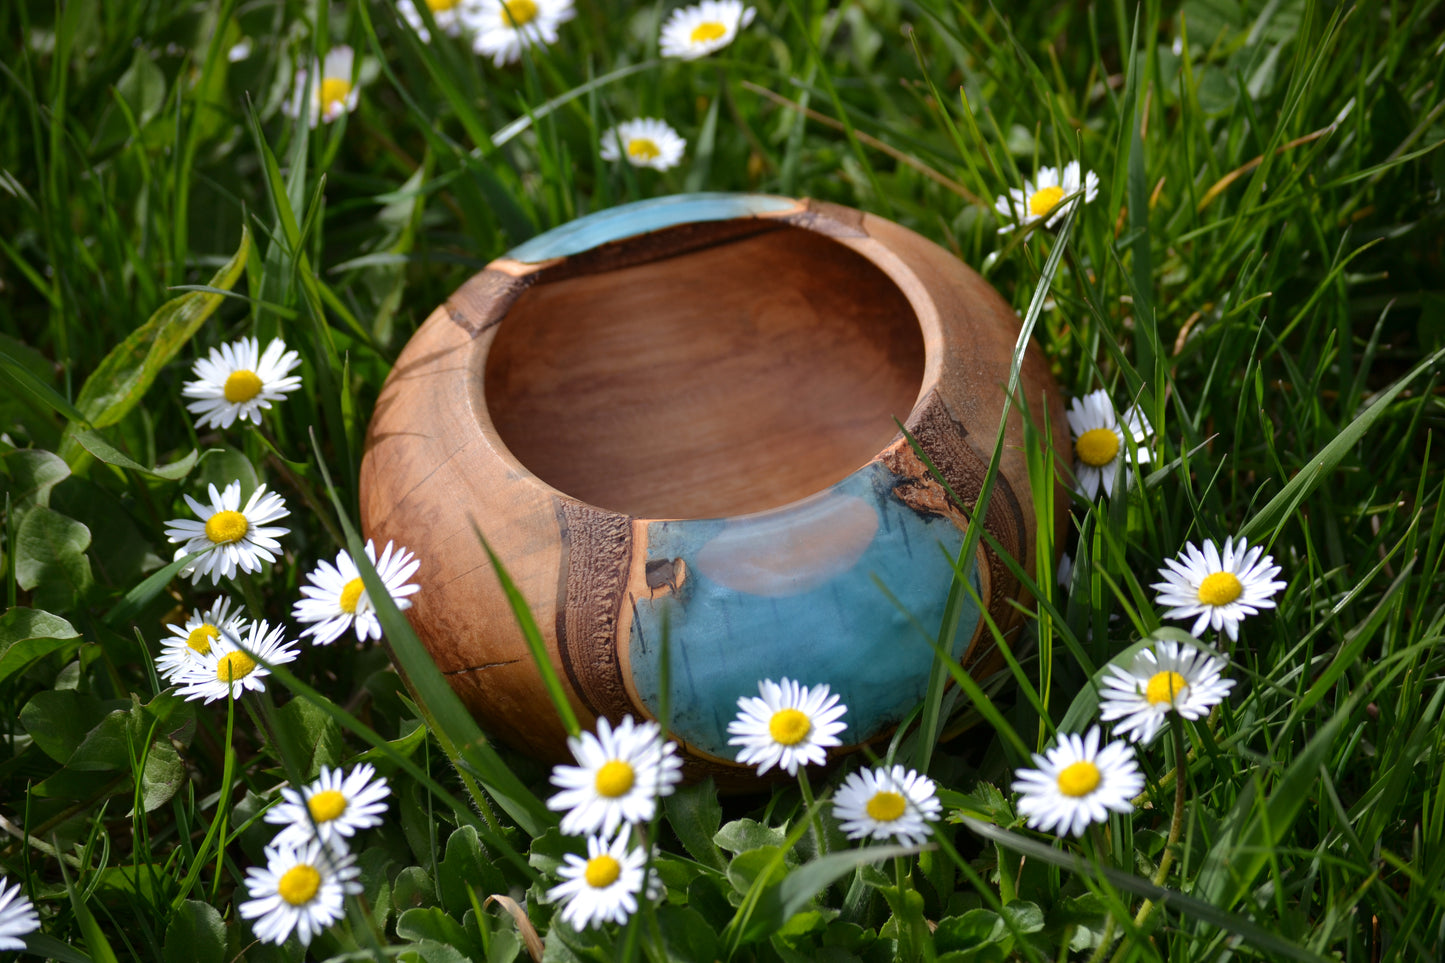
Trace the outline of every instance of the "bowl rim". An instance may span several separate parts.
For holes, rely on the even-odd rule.
[[[903,432],[895,432],[887,443],[845,474],[800,497],[759,510],[719,516],[636,515],[585,500],[544,480],[514,454],[497,429],[486,400],[485,369],[497,329],[518,298],[535,285],[579,275],[602,273],[608,268],[558,272],[560,266],[604,249],[622,256],[620,267],[657,259],[647,253],[648,241],[691,224],[767,222],[807,230],[853,251],[878,269],[907,301],[923,342],[923,364],[917,391],[903,425],[912,434],[941,380],[945,347],[945,324],[926,284],[899,253],[862,228],[865,221],[880,219],[861,210],[815,199],[748,193],[698,192],[660,196],[604,209],[552,228],[501,255],[463,285],[463,289],[487,275],[503,275],[509,281],[493,280],[503,304],[481,323],[466,348],[470,411],[491,454],[503,463],[514,482],[614,517],[643,522],[662,521],[680,523],[763,517],[789,512],[827,494],[841,482],[869,468],[907,443]]]

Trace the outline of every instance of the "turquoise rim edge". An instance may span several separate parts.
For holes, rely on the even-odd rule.
[[[610,242],[688,223],[740,219],[789,210],[797,205],[797,200],[774,195],[703,192],[671,195],[634,202],[585,215],[535,237],[512,249],[503,257],[519,262],[532,264],[578,254]]]

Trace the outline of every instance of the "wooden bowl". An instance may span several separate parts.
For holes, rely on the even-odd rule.
[[[760,195],[694,194],[639,202],[590,215],[527,242],[474,276],[430,316],[402,353],[377,402],[360,476],[363,531],[371,538],[405,544],[422,560],[410,621],[457,692],[489,732],[548,761],[566,757],[565,733],[472,525],[484,534],[525,596],[582,725],[630,714],[656,719],[662,708],[664,632],[669,642],[669,729],[683,744],[692,774],[738,775],[726,732],[740,696],[755,695],[760,678],[828,683],[848,707],[846,741],[856,746],[887,733],[923,696],[934,653],[914,625],[937,632],[966,520],[896,427],[901,419],[958,496],[970,505],[981,487],[1001,413],[1019,320],[989,284],[943,249],[888,220],[837,205]],[[1025,467],[1022,412],[1013,406],[1001,468],[983,523],[1002,548],[1032,572],[1035,516]],[[1014,630],[1020,586],[999,557],[980,547],[974,587],[999,626]],[[1037,347],[1029,346],[1020,382],[1031,413],[1052,419],[1058,459],[1069,457],[1060,398]],[[965,603],[955,652],[976,676],[996,669],[994,646],[976,608]]]

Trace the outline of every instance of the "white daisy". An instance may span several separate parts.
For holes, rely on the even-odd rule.
[[[740,30],[751,23],[757,11],[751,7],[745,7],[741,0],[702,0],[700,4],[674,10],[662,26],[660,38],[660,51],[662,56],[692,60],[705,56],[730,44]]]
[[[264,691],[265,685],[262,680],[270,674],[267,665],[285,664],[296,659],[298,654],[293,642],[286,641],[284,624],[272,629],[265,619],[250,623],[246,636],[237,644],[223,637],[213,640],[210,652],[179,671],[172,681],[178,685],[177,694],[189,700],[201,699],[208,703],[224,697],[237,698],[246,690]]]
[[[1129,453],[1124,434],[1128,431],[1139,464],[1147,462],[1150,456],[1146,444],[1152,429],[1142,412],[1135,405],[1128,409],[1121,423],[1106,390],[1099,389],[1081,398],[1072,399],[1066,414],[1074,439],[1075,463],[1075,490],[1088,499],[1095,499],[1100,491],[1112,493],[1116,475]],[[1126,485],[1130,476],[1126,470]]]
[[[1052,167],[1041,167],[1037,173],[1035,181],[1025,180],[1024,189],[1010,188],[1007,197],[998,197],[995,209],[1009,222],[998,229],[1000,233],[1031,225],[1047,217],[1046,227],[1053,228],[1074,205],[1078,197],[1063,204],[1059,203],[1083,189],[1083,202],[1092,202],[1098,194],[1099,177],[1092,171],[1086,172],[1081,181],[1081,168],[1077,161],[1070,161],[1061,171]]]
[[[385,778],[377,775],[373,765],[363,764],[346,774],[339,768],[322,767],[318,778],[298,791],[290,787],[281,788],[282,802],[266,811],[264,822],[285,826],[274,838],[273,844],[300,846],[315,838],[334,848],[346,849],[348,838],[360,830],[380,825],[390,790]]]
[[[355,564],[347,551],[343,550],[338,553],[335,566],[323,560],[306,578],[311,584],[300,587],[304,598],[295,604],[292,614],[299,622],[312,623],[301,635],[313,635],[315,644],[328,646],[354,625],[358,642],[382,638],[381,626]],[[412,604],[407,597],[419,590],[419,585],[406,583],[420,565],[411,552],[399,547],[393,554],[393,544],[389,540],[378,562],[372,540],[367,540],[365,552],[398,608],[405,609]]]
[[[437,27],[450,36],[457,37],[463,34],[465,26],[464,13],[465,8],[474,4],[477,0],[422,0],[429,9]],[[415,31],[423,42],[430,42],[430,34],[413,0],[398,0],[397,7],[399,13]]]
[[[1056,582],[1059,587],[1066,591],[1070,588],[1074,567],[1073,559],[1065,552],[1060,557],[1056,569]]]
[[[624,831],[609,843],[603,836],[588,837],[588,859],[567,853],[557,874],[565,881],[546,892],[548,902],[566,901],[561,910],[561,917],[578,930],[610,921],[622,924],[638,909],[637,896],[644,888],[644,876],[648,875],[646,898],[655,899],[661,895],[661,885],[655,874],[646,874],[647,853],[644,849],[628,849],[628,831]]]
[[[1172,710],[1188,720],[1198,719],[1226,697],[1235,681],[1220,677],[1224,662],[1206,655],[1192,646],[1162,640],[1155,648],[1138,652],[1128,671],[1112,663],[1101,681],[1100,720],[1107,722],[1123,719],[1113,727],[1114,733],[1144,744],[1152,741]]]
[[[0,877],[0,951],[11,950],[24,950],[27,944],[21,937],[37,930],[40,924],[39,918],[32,902],[22,894],[20,882],[8,886],[8,878]]]
[[[168,682],[174,682],[180,671],[211,653],[214,642],[224,636],[235,641],[245,632],[246,620],[240,611],[230,613],[231,599],[221,596],[204,612],[193,610],[192,616],[182,625],[169,624],[167,628],[173,637],[162,641],[162,650],[156,661],[157,673]]]
[[[658,724],[649,721],[635,723],[629,714],[614,730],[606,718],[598,718],[597,734],[585,733],[568,739],[568,745],[579,766],[557,765],[550,779],[561,791],[548,800],[548,809],[566,812],[561,822],[561,832],[574,836],[598,832],[610,838],[621,823],[646,823],[653,818],[658,797],[671,794],[681,777],[681,762],[672,743],[663,739]]]
[[[891,769],[882,767],[850,773],[834,797],[834,816],[850,839],[885,839],[891,836],[904,845],[920,846],[933,831],[927,821],[937,818],[942,810],[934,782],[928,777],[895,764]]]
[[[1158,573],[1165,580],[1151,585],[1158,592],[1156,604],[1169,607],[1163,617],[1180,619],[1197,618],[1190,633],[1199,638],[1207,626],[1219,631],[1222,627],[1231,640],[1237,639],[1238,626],[1245,616],[1256,614],[1261,609],[1274,607],[1273,597],[1288,584],[1273,579],[1282,570],[1258,545],[1250,550],[1245,539],[1227,538],[1221,551],[1211,540],[1205,539],[1202,550],[1187,542],[1181,558],[1167,560]]]
[[[318,72],[316,61],[312,59],[310,68],[298,67],[295,73],[292,98],[282,104],[283,113],[290,118],[300,116],[304,110],[312,129],[322,122],[329,123],[356,109],[359,103],[359,90],[354,81],[354,53],[349,46],[342,45],[330,48]],[[319,76],[310,82],[308,103],[308,77],[314,72]]]
[[[601,139],[600,156],[603,160],[616,162],[625,158],[630,165],[663,171],[675,166],[680,162],[687,142],[664,121],[656,118],[641,118],[622,122],[604,132]]]
[[[847,711],[825,683],[810,689],[785,677],[779,684],[767,679],[759,682],[760,697],[739,697],[739,715],[728,725],[729,745],[742,746],[736,761],[744,765],[758,764],[760,777],[775,765],[795,776],[800,765],[822,764],[826,758],[826,747],[842,745],[837,735],[847,727],[840,719]]]
[[[572,0],[478,0],[473,4],[468,4],[462,14],[468,29],[473,33],[473,48],[476,53],[491,57],[496,67],[520,61],[524,49],[537,45],[547,46],[557,41],[561,24],[573,18],[575,12]]]
[[[204,521],[178,519],[168,522],[165,531],[169,541],[181,543],[177,558],[196,552],[205,552],[181,573],[181,577],[191,576],[194,585],[209,573],[214,585],[224,576],[232,579],[237,571],[260,572],[263,561],[274,562],[280,547],[277,537],[288,534],[289,529],[282,527],[265,527],[267,523],[286,517],[290,513],[279,494],[267,493],[264,483],[256,488],[243,509],[240,505],[240,480],[228,484],[223,493],[218,493],[213,483],[209,488],[211,506],[206,506],[187,495],[185,499],[194,513]]]
[[[361,893],[360,871],[350,854],[329,849],[317,840],[300,847],[273,844],[266,849],[267,867],[248,867],[245,883],[251,899],[239,905],[238,912],[242,918],[252,920],[253,934],[263,942],[281,944],[295,931],[303,946],[308,945],[312,938],[339,920],[344,915],[344,897]]]
[[[197,380],[186,383],[182,390],[183,396],[198,399],[187,404],[188,410],[199,415],[196,428],[216,427],[227,430],[237,419],[261,424],[261,410],[271,408],[272,402],[284,400],[285,394],[301,386],[301,377],[287,374],[301,363],[296,351],[287,351],[283,340],[273,339],[261,354],[257,339],[246,337],[210,350],[209,357],[195,360],[193,373]]]
[[[1123,741],[1114,741],[1099,749],[1100,729],[1094,725],[1082,738],[1077,734],[1063,734],[1058,743],[1044,755],[1032,754],[1036,769],[1018,769],[1012,789],[1020,794],[1018,812],[1026,817],[1028,826],[1035,829],[1079,836],[1090,823],[1107,821],[1109,811],[1128,813],[1133,809],[1131,799],[1143,790],[1144,780],[1137,768],[1133,748]]]

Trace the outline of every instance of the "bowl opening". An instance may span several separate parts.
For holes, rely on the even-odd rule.
[[[926,347],[914,310],[894,282],[871,261],[839,242],[805,229],[759,221],[759,231],[740,236],[735,223],[717,222],[715,243],[697,243],[708,225],[692,224],[646,236],[649,250],[665,252],[642,263],[589,258],[581,274],[540,280],[520,296],[502,320],[486,357],[483,384],[487,409],[502,440],[519,462],[553,488],[593,505],[640,518],[720,518],[778,507],[824,489],[866,464],[897,436],[894,418],[906,420],[921,391]],[[667,233],[678,232],[680,252],[668,256]]]

